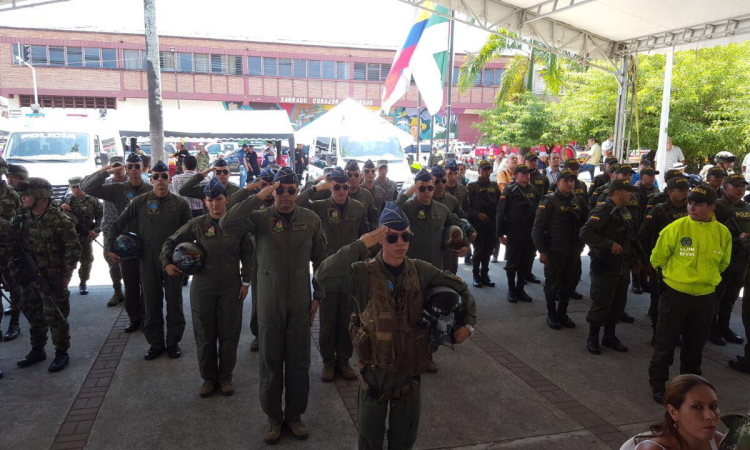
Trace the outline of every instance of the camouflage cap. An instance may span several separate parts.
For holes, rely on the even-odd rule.
[[[4,158],[0,157],[0,174],[8,175],[8,164],[6,160]]]
[[[15,189],[22,195],[31,195],[39,199],[47,199],[51,197],[52,186],[46,179],[33,177],[18,184],[18,185]]]
[[[8,164],[8,171],[7,175],[15,176],[23,180],[29,179],[29,173],[27,169],[23,166],[14,164]]]
[[[69,187],[80,186],[80,185],[82,181],[82,177],[73,177],[68,180]]]

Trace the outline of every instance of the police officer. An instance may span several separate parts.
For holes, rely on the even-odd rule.
[[[364,204],[348,197],[349,184],[348,178],[343,169],[336,167],[329,176],[326,181],[322,181],[316,185],[315,191],[330,191],[332,195],[326,200],[310,201],[313,189],[302,191],[297,200],[297,205],[310,209],[320,218],[327,241],[328,257],[342,247],[356,240],[369,229]],[[356,373],[348,364],[353,351],[348,329],[350,316],[353,310],[348,294],[339,292],[328,292],[321,303],[320,316],[319,346],[324,365],[321,378],[325,382],[333,382],[336,370],[347,380],[356,380]]]
[[[452,214],[454,219],[466,220],[467,216],[457,198],[447,192],[447,185],[448,179],[446,170],[442,166],[436,165],[431,171],[435,188],[433,195],[433,200],[446,206]],[[457,274],[458,262],[458,254],[450,249],[443,251],[443,268],[450,271],[454,274]],[[472,227],[468,237],[468,241],[473,241],[476,237],[476,233]],[[471,248],[467,245],[467,250]]]
[[[107,302],[107,306],[115,306],[126,300],[122,289],[122,275],[119,264],[112,263],[107,257],[108,247],[107,247],[110,235],[109,229],[118,216],[117,208],[113,202],[104,200],[103,203],[103,213],[100,227],[104,236],[103,241],[103,253],[109,267],[109,272],[114,292],[112,296]],[[125,171],[116,171],[112,177],[106,179],[104,184],[120,183],[128,181]],[[114,156],[109,158],[109,163],[114,167],[118,167],[123,166],[123,158],[120,156]]]
[[[535,152],[531,151],[524,156],[525,164],[528,168],[530,172],[530,184],[537,192],[537,198],[540,199],[548,193],[550,188],[550,182],[547,176],[537,169],[539,155]]]
[[[385,201],[396,201],[398,194],[398,188],[395,182],[391,180],[387,177],[388,169],[388,160],[377,160],[377,177],[374,181],[374,184],[384,189],[385,193]]]
[[[42,276],[42,280],[35,278],[28,283],[24,283],[22,290],[23,294],[21,308],[30,325],[30,333],[32,349],[29,354],[16,364],[20,367],[27,367],[46,359],[45,347],[49,328],[56,351],[56,355],[48,370],[53,373],[64,369],[69,363],[70,334],[67,319],[70,309],[68,285],[81,254],[81,246],[72,221],[59,209],[52,205],[51,198],[52,187],[47,180],[40,178],[30,178],[18,186],[22,204],[27,209],[26,213],[14,218],[14,227],[19,230],[22,248],[31,254]],[[25,267],[23,271],[30,272],[31,268]]]
[[[136,233],[142,240],[142,251],[140,256],[141,284],[145,299],[145,319],[143,325],[143,331],[150,347],[143,358],[152,361],[166,351],[171,359],[179,358],[182,354],[179,345],[184,332],[185,322],[183,311],[181,274],[171,268],[163,266],[159,257],[162,246],[167,239],[192,218],[190,207],[185,200],[169,191],[170,171],[165,163],[158,161],[151,170],[152,191],[133,199],[128,207],[112,225],[113,236],[117,236],[129,229],[130,225],[134,223],[136,227]],[[166,345],[165,339],[163,309],[166,299]],[[114,261],[119,261],[119,257],[110,251],[108,257]],[[115,247],[113,238],[109,247]]]
[[[530,303],[532,299],[525,291],[524,286],[531,270],[536,250],[533,243],[531,233],[537,207],[539,203],[538,189],[531,184],[532,170],[524,164],[518,164],[514,169],[515,182],[509,184],[500,196],[496,216],[496,229],[500,242],[507,247],[505,268],[508,281],[508,302],[515,303],[519,300]]]
[[[374,183],[376,176],[376,169],[375,165],[371,160],[367,160],[363,167],[363,173],[361,187],[370,192],[372,196],[377,215],[379,216],[386,202],[386,193],[384,189]]]
[[[132,153],[127,156],[125,166],[108,165],[96,172],[84,178],[81,183],[81,189],[87,194],[105,201],[111,201],[115,206],[119,217],[134,198],[142,194],[152,191],[152,185],[144,182],[142,176],[144,167],[141,157],[136,154]],[[120,267],[125,288],[125,308],[129,318],[129,323],[125,329],[125,333],[130,333],[140,328],[144,319],[144,306],[141,289],[140,258],[119,261]],[[128,182],[105,184],[106,178],[116,173],[127,173]],[[119,235],[111,226],[106,245],[111,249],[111,245]],[[138,224],[131,223],[122,231],[131,232],[138,232]],[[109,261],[116,262],[108,257]]]
[[[492,164],[488,161],[481,161],[479,165],[479,177],[477,181],[470,183],[467,187],[468,208],[466,212],[470,222],[477,232],[477,236],[474,242],[474,253],[472,258],[473,268],[473,286],[480,288],[484,286],[495,287],[488,275],[490,258],[495,246],[496,238],[496,213],[500,194],[496,183],[490,181],[490,175],[492,171]]]
[[[203,200],[205,197],[203,182],[209,173],[213,172],[215,176],[224,186],[229,198],[242,189],[238,186],[230,181],[230,169],[228,164],[225,160],[221,159],[215,162],[214,166],[202,172],[194,174],[180,189],[178,193],[183,197],[195,198]]]
[[[591,250],[591,286],[590,297],[593,302],[587,316],[589,331],[587,346],[589,352],[596,355],[601,353],[599,338],[600,329],[604,325],[604,336],[601,342],[602,346],[611,348],[619,352],[627,352],[628,348],[622,344],[615,334],[616,324],[621,317],[626,305],[629,280],[629,272],[633,269],[640,269],[642,255],[637,241],[635,228],[632,216],[625,206],[630,200],[632,193],[637,191],[637,187],[633,186],[628,179],[614,179],[609,184],[609,194],[605,202],[596,206],[580,231],[580,238]]]
[[[666,191],[669,197],[667,201],[656,205],[647,211],[639,231],[638,236],[645,254],[646,263],[643,268],[649,273],[650,305],[648,313],[652,322],[652,328],[655,332],[658,316],[658,305],[661,288],[656,271],[648,262],[660,232],[668,225],[674,221],[687,215],[686,199],[688,195],[689,185],[687,179],[683,177],[674,177],[667,182]],[[652,336],[652,345],[656,337]]]
[[[168,271],[179,272],[179,268],[173,264],[173,254],[178,244],[185,242],[195,242],[205,251],[202,267],[194,276],[190,288],[190,301],[200,374],[203,382],[198,394],[204,398],[210,396],[218,385],[223,395],[233,395],[232,373],[236,363],[237,349],[240,336],[243,306],[250,284],[250,269],[253,257],[249,234],[233,235],[225,232],[219,225],[219,221],[226,214],[228,200],[226,188],[218,178],[213,178],[204,188],[204,201],[210,213],[191,220],[165,240],[161,254],[161,265]]]
[[[714,166],[709,169],[707,173],[706,180],[705,184],[713,188],[716,192],[718,198],[721,198],[724,194],[723,186],[725,178],[727,177],[727,172],[720,166]]]
[[[236,235],[251,233],[255,238],[257,260],[264,262],[258,271],[258,313],[260,356],[260,392],[261,406],[268,419],[268,424],[264,432],[264,441],[275,444],[280,438],[282,419],[284,419],[296,438],[304,439],[310,434],[300,417],[306,410],[309,391],[310,343],[311,325],[323,294],[318,292],[311,298],[309,265],[312,260],[315,269],[327,255],[326,240],[319,217],[309,209],[296,207],[298,184],[296,176],[290,168],[283,167],[276,174],[273,185],[265,187],[256,195],[232,208],[219,223],[225,232]],[[258,206],[273,192],[275,200],[273,206],[261,211]],[[282,394],[286,387],[286,410],[282,411]]]
[[[607,184],[611,181],[612,166],[617,164],[618,162],[617,158],[611,156],[607,156],[604,161],[604,170],[598,175],[594,177],[593,181],[589,187],[589,198],[592,197],[594,192],[601,186]],[[594,200],[598,197],[594,196]]]
[[[69,188],[71,189],[72,195],[65,203],[61,205],[61,209],[76,217],[74,221],[82,249],[78,274],[80,280],[79,291],[81,295],[87,295],[88,293],[86,282],[89,280],[92,264],[94,259],[92,241],[96,239],[101,231],[100,227],[103,214],[103,209],[101,203],[95,198],[85,194],[80,188],[82,177],[69,178]]]
[[[583,244],[579,237],[580,228],[585,220],[585,208],[581,201],[573,192],[577,179],[576,175],[568,169],[563,169],[557,177],[555,192],[544,197],[537,209],[532,231],[533,242],[540,255],[540,262],[544,264],[545,276],[544,292],[548,310],[547,325],[553,329],[560,329],[562,325],[567,328],[574,328],[575,324],[567,315],[570,294],[574,292],[581,275],[581,254]]]
[[[670,197],[667,189],[665,184],[665,188],[660,192],[655,194],[648,200],[644,214],[644,216],[654,207],[659,204],[667,201]],[[671,169],[666,171],[664,177],[664,182],[667,183],[673,178],[678,177],[687,178],[682,169]]]
[[[722,279],[716,290],[716,301],[714,318],[709,338],[715,345],[724,345],[728,342],[738,344],[742,344],[745,340],[729,327],[732,309],[747,276],[750,259],[750,206],[742,200],[748,183],[742,174],[733,174],[726,177],[724,183],[724,196],[717,200],[715,210],[716,220],[725,225],[729,230],[732,236],[732,247],[730,264],[722,274]]]
[[[655,176],[661,173],[651,167],[648,159],[641,162],[649,164],[638,172],[638,181],[636,184],[638,190],[633,196],[632,203],[637,203],[639,208],[638,215],[638,220],[636,224],[636,229],[639,230],[646,214],[647,206],[650,199],[655,195],[659,194],[659,190],[655,185]],[[644,290],[650,291],[649,277],[653,275],[647,270],[643,270],[638,274],[632,274],[632,291],[636,294],[641,295]]]
[[[20,335],[19,319],[20,313],[20,308],[16,305],[20,298],[20,286],[15,286],[12,281],[12,277],[9,272],[10,268],[10,258],[14,254],[11,252],[5,252],[7,257],[0,259],[0,266],[5,270],[3,274],[3,284],[8,283],[8,286],[2,286],[9,292],[11,299],[11,303],[5,313],[11,316],[8,330],[2,340],[10,341],[16,338]],[[8,163],[0,156],[0,219],[10,222],[18,212],[20,204],[20,200],[17,193],[9,182],[2,180],[2,175],[8,176]],[[2,318],[0,315],[0,323]]]
[[[694,187],[688,197],[688,216],[676,220],[662,230],[649,260],[654,268],[662,271],[665,289],[661,296],[654,351],[649,367],[649,375],[654,401],[663,403],[666,382],[669,378],[669,370],[674,358],[674,349],[682,336],[680,374],[701,374],[702,351],[708,338],[716,294],[715,290],[721,279],[721,273],[728,267],[731,257],[732,237],[728,229],[716,220],[713,213],[717,199],[716,192],[709,186]]]
[[[388,202],[380,218],[380,227],[341,249],[334,255],[326,259],[316,272],[315,279],[324,289],[349,293],[354,299],[357,316],[353,318],[352,337],[356,345],[361,375],[358,406],[359,450],[382,450],[385,431],[386,414],[390,414],[387,435],[389,448],[412,448],[417,438],[421,400],[420,373],[425,370],[428,350],[426,330],[420,330],[419,324],[423,307],[423,293],[433,288],[445,286],[457,292],[463,300],[465,307],[464,325],[457,328],[452,335],[456,343],[461,343],[473,333],[476,320],[475,302],[465,283],[448,272],[439,270],[429,263],[407,257],[412,237],[409,219],[395,204]],[[373,258],[367,259],[368,249],[372,249],[379,243],[383,249]],[[389,314],[394,320],[374,320],[375,316]],[[399,355],[394,360],[386,355]]]

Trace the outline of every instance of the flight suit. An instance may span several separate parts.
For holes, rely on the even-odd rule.
[[[298,196],[297,205],[311,210],[319,217],[327,242],[327,256],[334,254],[342,247],[351,243],[367,232],[368,226],[364,205],[355,200],[348,198],[344,205],[337,205],[330,197],[326,200],[310,201],[312,190],[307,190]],[[319,336],[319,345],[324,364],[329,367],[347,366],[353,352],[349,330],[349,323],[350,315],[354,310],[349,295],[341,292],[329,291],[321,302],[319,310],[320,329]]]
[[[69,213],[75,216],[77,220],[76,229],[82,249],[81,254],[79,271],[78,272],[81,284],[85,284],[89,280],[92,264],[94,259],[92,239],[89,239],[88,235],[91,230],[99,234],[103,213],[103,209],[101,203],[92,196],[87,195],[82,198],[71,197],[67,202],[70,207]]]
[[[81,183],[80,188],[87,194],[105,201],[110,201],[115,205],[118,214],[122,214],[133,199],[142,194],[152,191],[152,185],[143,182],[139,187],[134,187],[129,182],[104,184],[110,174],[97,172],[84,178]],[[141,323],[145,317],[143,295],[140,281],[140,258],[134,258],[121,261],[120,266],[125,292],[125,308],[131,323]],[[108,248],[113,248],[112,245],[119,234],[110,227],[109,236],[105,236]],[[138,227],[136,223],[129,223],[122,232],[138,232]]]
[[[126,230],[130,225],[135,224],[138,236],[142,239],[142,251],[140,257],[140,272],[141,284],[145,299],[145,318],[143,326],[143,332],[150,346],[164,347],[165,343],[163,306],[166,299],[166,346],[174,346],[180,342],[184,333],[185,323],[182,294],[182,276],[171,277],[165,272],[160,257],[161,248],[166,240],[193,217],[188,203],[179,196],[169,193],[163,198],[158,198],[153,191],[135,198],[112,225],[113,234],[117,236]]]
[[[545,279],[544,291],[549,314],[553,315],[566,315],[570,296],[574,293],[581,275],[581,253],[584,246],[579,237],[580,229],[586,218],[584,206],[580,203],[580,199],[572,193],[566,197],[557,191],[544,197],[537,208],[532,231],[532,239],[535,246],[540,253],[547,253],[548,261],[544,267]],[[556,302],[559,298],[559,304],[556,310]]]
[[[201,173],[197,173],[185,182],[178,192],[179,196],[205,200],[204,187],[202,183],[206,178]],[[234,183],[230,182],[225,186],[228,198],[242,189]],[[204,211],[208,212],[204,204]]]
[[[368,191],[372,195],[373,199],[374,206],[376,210],[377,217],[379,217],[385,205],[386,201],[386,194],[384,189],[378,185],[374,184],[372,189],[367,188],[363,181],[360,186],[360,190],[364,189]]]
[[[450,186],[446,183],[446,192],[454,196],[458,201],[461,209],[466,215],[466,219],[469,220],[468,216],[469,206],[467,194],[468,192],[466,185],[461,183],[457,182],[455,186]],[[472,256],[472,247],[474,246],[469,246],[469,250],[465,257],[465,261],[468,265],[470,263]],[[455,255],[456,262],[455,263],[457,270],[458,259]]]
[[[452,214],[454,221],[457,219],[467,219],[466,213],[462,209],[458,199],[454,196],[446,192],[444,196],[440,198],[433,196],[433,200],[446,206]],[[450,249],[445,249],[443,252],[443,270],[449,270],[452,274],[457,274],[458,262],[458,257],[456,253]],[[465,238],[468,242],[470,236],[465,236]]]
[[[473,278],[488,277],[489,261],[495,247],[496,237],[496,217],[497,207],[500,195],[499,189],[496,183],[490,180],[483,182],[480,180],[467,184],[467,195],[469,207],[466,212],[470,222],[477,232],[477,236],[474,243],[473,268]],[[484,213],[487,217],[487,222],[482,222],[479,218],[479,213]]]
[[[305,412],[308,403],[310,355],[310,309],[312,300],[310,290],[310,260],[317,267],[327,255],[326,239],[319,217],[308,209],[296,207],[287,220],[274,206],[259,212],[260,200],[255,196],[247,200],[234,206],[220,222],[223,231],[236,235],[251,233],[255,238],[257,260],[264,264],[258,268],[258,314],[260,357],[260,396],[262,408],[272,423],[280,424],[284,417],[293,422]],[[286,411],[282,411],[282,394],[286,386]],[[323,294],[316,293],[315,299],[321,299]]]
[[[368,226],[368,231],[377,229],[379,216],[375,206],[372,194],[367,190],[360,187],[355,194],[352,192],[350,187],[348,197],[362,203],[365,208]],[[310,191],[310,201],[324,200],[330,198],[331,195],[330,190],[317,191],[313,183],[308,183],[302,190],[300,194]]]
[[[430,205],[423,205],[417,201],[416,197],[411,199],[402,193],[397,200],[396,204],[408,218],[413,236],[407,254],[408,258],[426,261],[443,271],[444,255],[444,243],[451,225],[461,226],[460,220],[454,217],[450,210],[442,203],[433,201]]]
[[[219,225],[219,221],[207,214],[191,220],[166,239],[161,251],[161,264],[163,268],[172,263],[172,255],[176,246],[183,242],[196,242],[203,248],[205,255],[202,267],[193,277],[190,289],[190,301],[199,368],[201,376],[204,380],[216,380],[219,384],[232,381],[232,374],[236,363],[237,349],[240,336],[244,298],[239,300],[239,293],[243,282],[249,283],[253,255],[249,235],[232,235],[224,232]]]
[[[365,312],[373,295],[382,295],[383,291],[371,287],[376,274],[379,280],[385,278],[389,296],[400,293],[402,298],[421,299],[421,293],[438,286],[446,286],[453,289],[464,299],[465,312],[464,323],[474,325],[476,321],[476,308],[474,299],[465,283],[459,278],[428,263],[405,257],[403,271],[397,278],[388,270],[382,260],[382,253],[378,253],[375,258],[365,261],[369,252],[360,240],[343,247],[334,255],[325,260],[315,274],[316,283],[327,291],[332,290],[348,293],[353,299],[357,314]],[[406,367],[385,367],[361,363],[365,356],[358,352],[361,370],[358,409],[359,450],[382,450],[386,417],[389,413],[388,446],[392,449],[410,449],[415,443],[418,431],[421,406],[420,375],[409,373]],[[402,302],[397,314],[406,314],[413,325],[420,321],[422,306],[410,308],[413,303]],[[392,395],[391,399],[380,400],[380,395]],[[371,276],[371,270],[380,272]],[[428,352],[426,343],[423,351]],[[400,316],[403,322],[407,317]]]
[[[532,229],[537,207],[539,203],[538,189],[530,183],[525,187],[513,182],[506,188],[500,197],[496,213],[497,237],[507,236],[506,263],[505,268],[509,282],[509,288],[522,290],[528,276],[531,272],[536,250],[532,238]],[[518,281],[514,286],[511,281],[517,274]]]

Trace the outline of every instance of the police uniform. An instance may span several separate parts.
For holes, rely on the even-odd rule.
[[[545,277],[544,290],[548,313],[547,325],[554,329],[559,329],[561,325],[570,328],[575,327],[575,323],[568,317],[567,312],[569,300],[577,285],[581,275],[581,254],[583,244],[579,237],[580,228],[585,220],[585,208],[578,197],[572,193],[566,196],[557,191],[542,198],[537,209],[532,231],[533,243],[539,252],[547,254],[548,260],[544,267]],[[557,179],[577,178],[573,172],[564,168]]]
[[[349,319],[353,309],[349,295],[342,292],[328,291],[320,306],[320,321],[319,346],[324,365],[322,380],[326,382],[333,382],[334,370],[338,370],[346,379],[356,379],[356,374],[349,365],[353,350],[349,333]],[[364,204],[347,197],[343,205],[335,203],[332,196],[326,200],[310,201],[312,190],[307,190],[298,196],[297,205],[311,210],[319,217],[327,242],[328,256],[332,255],[342,247],[351,243],[367,232],[368,226]],[[327,180],[348,185],[348,179],[342,168],[336,167]]]
[[[718,188],[714,188],[717,194],[717,198],[723,198],[724,192],[722,185],[724,179],[728,176],[727,172],[722,167],[718,166],[712,166],[707,172],[706,176],[706,180],[703,184],[710,187],[710,183],[708,181],[711,177],[722,180]]]
[[[545,196],[549,192],[550,186],[550,182],[548,177],[540,171],[535,169],[530,169],[530,180],[529,184],[536,190],[538,200]],[[538,160],[538,154],[534,152],[528,152],[524,157],[525,161],[529,161]]]
[[[594,178],[590,186],[589,185],[588,197],[596,199],[598,195],[595,196],[593,195],[596,190],[603,185],[608,184],[611,180],[610,173],[614,170],[606,170],[606,167],[610,167],[618,162],[617,158],[613,157],[606,157],[604,162],[605,164],[605,170]],[[589,205],[593,208],[594,205]]]
[[[327,291],[332,290],[348,293],[354,300],[357,315],[353,320],[351,331],[356,347],[361,372],[358,407],[359,450],[382,450],[386,424],[386,415],[390,415],[387,436],[389,448],[412,448],[416,440],[421,409],[421,373],[425,370],[428,350],[428,332],[419,328],[423,305],[423,292],[438,286],[446,286],[456,291],[463,299],[465,306],[465,323],[471,325],[476,323],[475,302],[465,283],[455,276],[422,261],[405,257],[401,268],[390,268],[383,262],[382,252],[367,260],[369,251],[361,241],[355,241],[325,260],[315,274],[315,281]],[[407,230],[410,222],[394,203],[388,203],[380,219],[380,223],[397,231]],[[394,319],[384,321],[371,318],[386,315]]]
[[[600,354],[599,333],[601,326],[605,328],[601,345],[623,352],[628,350],[615,335],[616,324],[626,306],[630,270],[636,268],[638,261],[641,257],[632,216],[627,208],[617,206],[608,198],[605,202],[595,207],[580,232],[580,238],[591,250],[591,287],[590,296],[592,304],[587,316],[590,329],[587,345],[589,351],[594,354]],[[637,188],[631,185],[629,180],[613,180],[609,185],[610,192],[621,190],[636,192]],[[623,247],[620,255],[613,255],[612,250],[613,242]]]
[[[159,197],[152,191],[133,199],[125,210],[112,225],[113,236],[117,236],[134,226],[137,234],[142,241],[142,252],[140,256],[140,273],[141,285],[144,295],[145,319],[143,325],[143,332],[150,346],[145,358],[149,360],[156,358],[166,350],[172,358],[180,357],[181,351],[178,345],[182,338],[185,326],[183,306],[181,277],[171,277],[164,271],[160,256],[162,246],[167,239],[193,217],[188,203],[177,195],[167,192],[164,197]],[[160,160],[152,169],[152,175],[158,173],[169,173],[169,168]],[[163,308],[166,299],[166,345],[165,336]],[[114,246],[114,238],[109,246]]]
[[[90,276],[91,269],[94,258],[93,251],[93,239],[89,238],[89,232],[92,231],[98,235],[101,231],[100,227],[103,214],[103,209],[101,203],[93,197],[85,194],[83,197],[79,198],[72,196],[66,202],[70,208],[69,213],[74,216],[76,225],[76,232],[78,233],[81,249],[80,265],[78,273],[80,281],[79,287],[81,295],[86,295],[88,292],[86,284]],[[80,186],[82,180],[79,176],[69,179],[69,187]]]
[[[384,189],[373,182],[372,188],[368,188],[365,183],[363,174],[363,178],[361,183],[360,188],[369,191],[373,198],[373,201],[377,216],[379,216],[382,211],[386,201],[391,201],[390,199],[386,200],[386,193]],[[371,160],[367,160],[362,168],[369,170],[376,170],[375,165]]]
[[[563,169],[570,169],[576,176],[573,193],[578,199],[584,209],[584,217],[587,217],[589,212],[588,203],[588,191],[585,183],[577,178],[580,167],[580,163],[574,159],[569,159],[563,164]],[[557,188],[556,183],[550,186],[550,193],[556,192]]]
[[[49,201],[47,209],[38,217],[31,211],[15,218],[15,226],[19,230],[22,248],[31,254],[44,280],[35,278],[28,283],[23,285],[21,309],[29,323],[32,350],[26,357],[17,363],[19,367],[27,367],[46,358],[44,348],[47,341],[47,332],[49,328],[56,351],[55,359],[49,368],[50,373],[61,370],[68,364],[69,358],[67,352],[70,346],[69,325],[66,320],[70,311],[69,292],[67,282],[75,269],[81,253],[81,246],[72,221],[50,202],[51,192],[51,186],[46,180],[39,178],[30,178],[17,188],[22,196],[33,195],[37,201]],[[48,295],[47,286],[53,296]]]
[[[296,207],[290,214],[281,214],[276,206],[260,211],[260,200],[254,196],[232,208],[219,223],[225,232],[237,235],[251,233],[255,238],[257,260],[264,263],[258,270],[258,315],[260,354],[260,392],[261,406],[271,425],[279,427],[284,416],[289,421],[298,421],[307,408],[309,388],[310,346],[310,311],[312,299],[310,293],[310,261],[315,269],[327,255],[326,240],[319,217],[309,209]],[[291,169],[284,167],[279,170],[274,181],[284,184],[297,184],[296,177]],[[282,394],[286,387],[286,410],[282,412]],[[315,299],[321,299],[322,294],[316,294]]]
[[[633,195],[633,199],[638,205],[638,221],[636,224],[636,230],[640,230],[641,225],[645,217],[648,203],[655,195],[659,194],[659,190],[655,185],[647,186],[643,183],[643,176],[655,176],[661,173],[650,167],[646,167],[638,172],[638,191]],[[655,277],[646,270],[642,270],[639,274],[632,273],[632,288],[633,292],[640,295],[644,290],[649,291],[651,286],[650,279]],[[645,161],[649,164],[651,162]]]
[[[238,298],[243,284],[249,285],[253,255],[249,234],[235,235],[225,232],[219,225],[219,218],[213,218],[209,213],[188,222],[165,240],[160,257],[162,267],[173,264],[172,259],[176,245],[185,242],[195,242],[205,251],[201,269],[194,274],[190,289],[190,301],[200,375],[208,386],[200,392],[204,396],[208,396],[218,382],[223,392],[228,395],[234,391],[231,385],[240,335],[244,298]],[[216,177],[204,187],[204,197],[216,198],[227,194],[227,190]]]
[[[473,268],[474,286],[480,287],[484,284],[493,288],[494,284],[489,278],[489,260],[495,247],[496,237],[496,217],[497,207],[500,195],[498,185],[489,179],[483,182],[481,178],[467,186],[468,209],[466,212],[470,222],[477,232],[477,236],[474,242],[474,252],[472,260]],[[492,170],[492,165],[487,161],[481,161],[478,170]],[[480,221],[479,214],[485,214],[487,218],[486,222]]]
[[[205,197],[203,181],[206,179],[200,172],[192,176],[180,189],[178,194],[183,197],[193,198],[203,200]],[[229,181],[225,186],[229,198],[242,189],[239,186]],[[214,165],[215,168],[225,170],[229,170],[229,164],[224,160],[218,160]],[[203,209],[208,212],[206,208]]]
[[[121,183],[104,184],[110,174],[106,171],[93,173],[83,179],[80,186],[83,191],[87,194],[105,201],[109,201],[114,204],[118,212],[118,216],[122,214],[133,199],[142,194],[152,191],[152,186],[144,181],[138,186],[132,186],[132,180]],[[144,318],[144,311],[143,294],[141,289],[140,268],[140,258],[133,258],[119,262],[125,290],[125,307],[130,323],[125,332],[131,332],[140,327]],[[105,238],[109,249],[119,234],[112,227]],[[138,155],[131,153],[126,159],[127,164],[143,164],[141,159]],[[129,223],[123,231],[137,233],[139,226],[135,223]]]

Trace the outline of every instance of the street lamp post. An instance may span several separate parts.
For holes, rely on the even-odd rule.
[[[170,47],[170,51],[171,51],[173,57],[173,61],[175,78],[175,83],[176,95],[178,107],[178,109],[181,109],[180,106],[179,92],[178,83],[178,73],[177,75],[178,66],[177,59],[174,47]]]
[[[37,108],[39,107],[38,94],[37,85],[37,81],[35,68],[21,57],[21,45],[22,44],[18,43],[18,55],[16,58],[18,63],[26,66],[30,68],[32,72],[32,77],[34,97],[34,101]]]

